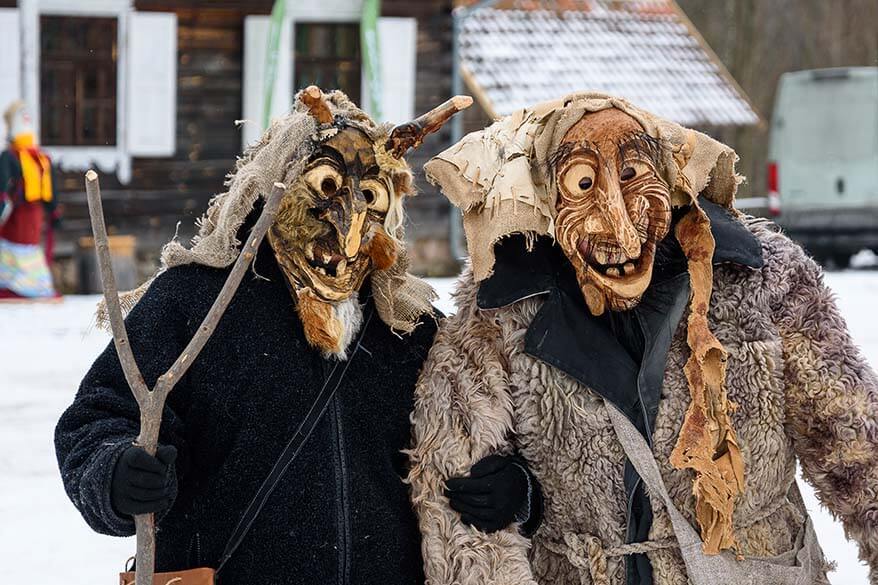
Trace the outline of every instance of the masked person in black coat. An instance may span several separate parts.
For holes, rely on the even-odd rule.
[[[199,567],[219,568],[218,581],[224,585],[300,583],[413,584],[423,581],[419,533],[404,481],[414,384],[437,327],[431,287],[409,274],[402,239],[402,198],[411,191],[411,172],[401,155],[466,103],[451,102],[392,132],[373,122],[340,92],[325,94],[311,87],[299,94],[292,112],[276,121],[240,160],[223,193],[213,200],[191,249],[172,242],[163,249],[161,273],[122,301],[133,308],[126,320],[132,350],[150,388],[181,352],[213,303],[272,183],[279,180],[288,187],[275,221],[252,266],[204,350],[172,392],[165,407],[158,450],[154,457],[131,445],[139,430],[139,412],[112,345],[96,360],[55,430],[57,455],[66,491],[93,530],[119,536],[134,534],[133,514],[156,512],[158,521],[156,571],[164,572]],[[449,481],[448,496],[466,522],[488,532],[519,521],[523,531],[533,530],[541,517],[540,489],[520,459],[494,456],[474,465],[470,476]],[[310,410],[318,413],[312,431],[257,514],[245,512]],[[229,541],[237,533],[239,545],[229,556]],[[318,396],[329,397],[322,412]]]

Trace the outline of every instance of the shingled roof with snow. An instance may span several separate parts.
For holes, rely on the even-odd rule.
[[[481,8],[462,20],[460,31],[460,52],[464,78],[489,115],[502,116],[524,107],[576,91],[597,90],[627,98],[631,102],[664,118],[689,126],[723,126],[756,124],[759,119],[739,87],[671,0],[576,0],[563,3],[567,9],[547,10],[535,2],[519,3],[536,9]]]

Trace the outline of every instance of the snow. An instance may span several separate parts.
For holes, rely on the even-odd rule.
[[[56,465],[52,440],[54,426],[63,409],[70,403],[79,381],[93,360],[109,341],[109,336],[91,325],[97,297],[71,296],[56,304],[0,304],[0,447],[0,584],[36,585],[38,575],[76,585],[111,582],[134,550],[134,538],[121,539],[98,535],[87,527],[64,493]],[[849,324],[850,330],[872,364],[878,364],[878,319],[873,311],[874,299],[878,298],[878,271],[849,271],[827,274],[827,281],[838,295],[838,303]],[[845,540],[842,528],[818,504],[811,489],[803,483],[804,499],[813,515],[818,536],[829,558],[838,563],[838,570],[830,576],[834,585],[867,584],[867,569],[858,563],[856,545]],[[447,314],[454,312],[449,296],[453,288],[453,279],[433,279],[433,283],[442,296],[438,306]]]

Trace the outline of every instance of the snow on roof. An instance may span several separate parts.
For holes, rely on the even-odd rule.
[[[489,115],[502,116],[521,108],[577,91],[596,90],[627,98],[631,102],[664,118],[689,126],[723,126],[756,124],[760,120],[740,88],[671,0],[580,0],[564,3],[568,10],[524,9],[481,8],[462,20],[460,31],[460,52],[464,78]]]

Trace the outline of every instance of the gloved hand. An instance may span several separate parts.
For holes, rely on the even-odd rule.
[[[115,466],[111,483],[111,502],[118,515],[132,515],[160,512],[165,510],[171,506],[177,494],[176,476],[173,472],[178,450],[173,446],[158,446],[155,458],[139,447],[131,446],[122,453]]]
[[[512,456],[490,455],[471,466],[470,476],[447,479],[445,495],[449,498],[451,508],[460,513],[462,522],[488,533],[500,530],[517,521],[523,523],[522,530],[526,535],[532,534],[540,524],[542,512],[542,499],[540,485],[530,473],[522,459]]]

